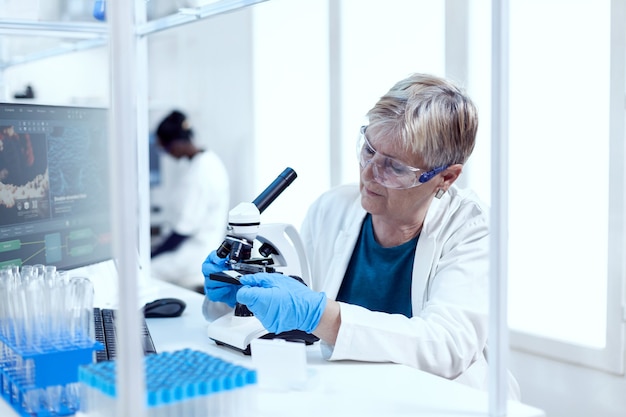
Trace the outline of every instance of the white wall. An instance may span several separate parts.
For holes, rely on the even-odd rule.
[[[341,2],[340,54],[338,58],[341,75],[339,86],[341,94],[341,135],[335,139],[341,140],[341,173],[340,182],[357,182],[359,178],[359,169],[356,157],[356,142],[360,126],[364,124],[366,114],[382,96],[398,81],[415,72],[443,75],[445,70],[445,41],[444,10],[445,2],[435,2],[427,0],[395,0],[384,4],[379,0],[346,0]]]
[[[342,183],[358,181],[358,167],[355,154],[356,137],[366,113],[395,82],[414,72],[444,73],[444,3],[425,0],[395,0],[382,7],[379,0],[344,0],[338,4],[315,0],[273,0],[253,7],[253,21],[255,152],[259,191],[285,166],[293,166],[300,177],[264,215],[264,221],[287,222],[299,226],[310,203],[329,187]],[[331,91],[331,77],[336,77],[336,90]],[[331,170],[336,170],[338,175],[331,180]],[[329,50],[339,51],[339,56],[330,55]]]
[[[149,73],[149,127],[152,132],[163,117],[172,109],[178,108],[187,114],[194,130],[195,139],[199,145],[213,150],[223,159],[231,179],[231,207],[242,201],[251,201],[256,195],[256,184],[250,180],[250,175],[255,172],[252,72],[252,18],[250,9],[243,9],[238,11],[217,16],[151,35],[148,39]],[[169,157],[163,156],[164,182],[162,186],[153,190],[154,204],[164,203],[168,195],[167,191],[175,182],[175,166]]]
[[[289,223],[299,228],[306,211],[315,198],[330,186],[329,171],[329,79],[328,75],[329,61],[327,52],[328,44],[328,2],[316,0],[272,0],[253,7],[253,71],[254,89],[252,98],[254,107],[254,167],[248,177],[256,192],[247,199],[252,200],[287,167],[293,168],[299,176],[262,215],[262,223]]]

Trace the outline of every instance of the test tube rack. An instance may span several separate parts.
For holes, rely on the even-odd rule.
[[[103,349],[102,344],[98,342],[84,341],[80,344],[54,345],[44,343],[37,345],[25,345],[0,334],[0,388],[3,399],[20,415],[26,417],[43,417],[66,416],[75,414],[79,407],[78,382],[78,374],[79,366],[93,362],[93,351]]]
[[[145,403],[148,417],[157,416],[184,416],[188,417],[203,416],[212,416],[231,417],[249,415],[255,415],[257,376],[256,371],[229,362],[206,353],[189,349],[170,352],[165,352],[149,355],[144,358],[146,381],[146,394]],[[110,361],[81,366],[79,370],[79,377],[81,392],[81,413],[87,416],[115,416],[117,396],[116,381],[116,361]]]

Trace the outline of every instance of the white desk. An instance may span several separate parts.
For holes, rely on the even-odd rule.
[[[258,417],[313,417],[353,416],[366,417],[425,416],[452,417],[469,416],[473,417],[488,416],[488,394],[454,382],[403,365],[350,362],[330,362],[322,359],[318,344],[307,347],[307,357],[310,379],[305,389],[282,392],[258,390]],[[201,312],[203,296],[168,284],[159,283],[141,292],[142,303],[163,297],[176,297],[185,300],[187,307],[181,318],[155,319],[147,320],[156,347],[159,352],[190,348],[203,351],[226,360],[250,367],[254,366],[250,357],[217,345],[206,336],[206,323]],[[540,410],[514,401],[509,401],[507,417],[542,417],[546,415]],[[5,403],[0,400],[0,416],[11,417],[18,415]]]
[[[301,391],[292,390],[287,393],[260,390],[258,400],[259,416],[275,417],[288,416],[308,417],[357,416],[363,417],[424,416],[450,417],[469,416],[473,417],[488,416],[488,394],[449,380],[402,365],[363,363],[347,361],[331,362],[323,360],[317,344],[307,348],[307,361],[312,375],[307,388]],[[201,313],[202,295],[171,286],[160,294],[181,298],[187,302],[187,308],[180,319],[147,319],[157,350],[176,350],[184,348],[194,348],[245,366],[252,366],[251,358],[227,348],[218,346],[206,336],[206,322]],[[541,410],[513,401],[508,401],[508,417],[540,417],[545,415]]]

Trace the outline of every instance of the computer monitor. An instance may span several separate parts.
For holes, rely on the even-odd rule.
[[[108,111],[102,108],[59,106],[11,103],[0,103],[0,265],[55,265],[57,269],[68,270],[112,259],[111,214],[111,197],[109,188]]]
[[[149,135],[149,178],[151,187],[155,187],[161,185],[161,152],[154,132]]]

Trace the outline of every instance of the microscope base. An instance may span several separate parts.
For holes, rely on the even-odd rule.
[[[265,339],[283,339],[287,341],[304,343],[310,345],[320,340],[312,334],[297,330],[288,331],[277,334],[268,332],[256,317],[252,316],[243,317],[235,316],[229,313],[210,323],[207,329],[208,336],[218,345],[230,348],[240,352],[246,355],[251,355],[250,343],[256,338]]]
[[[250,343],[255,339],[268,334],[268,332],[257,318],[253,316],[245,317],[238,317],[230,313],[221,317],[210,323],[207,328],[208,337],[213,340],[219,345],[223,345],[241,352],[248,355],[250,354]]]

